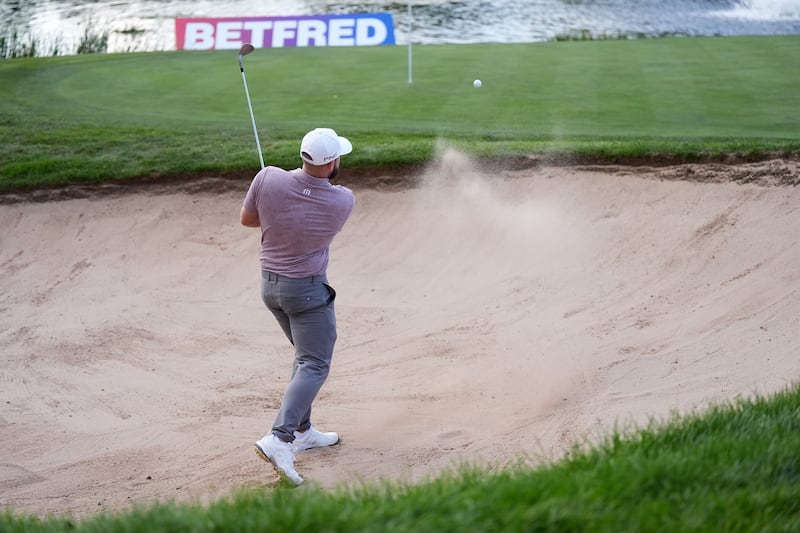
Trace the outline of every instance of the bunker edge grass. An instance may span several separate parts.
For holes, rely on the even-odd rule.
[[[431,45],[414,47],[414,83],[408,84],[406,47],[262,49],[248,57],[247,80],[266,164],[296,167],[299,138],[308,130],[321,125],[334,127],[354,141],[355,151],[347,157],[346,167],[384,167],[426,163],[433,155],[438,141],[444,140],[477,157],[498,158],[543,154],[553,157],[615,160],[666,156],[689,160],[732,155],[752,158],[800,154],[800,131],[796,110],[800,108],[800,70],[793,69],[800,36],[719,37],[473,45]],[[72,183],[85,183],[168,175],[236,173],[251,177],[259,165],[235,51],[207,52],[166,52],[16,59],[0,62],[0,191]],[[484,83],[478,91],[471,84],[477,77]]]
[[[561,460],[550,462],[521,457],[517,464],[494,468],[465,465],[442,475],[414,485],[387,482],[326,491],[314,486],[294,490],[285,486],[245,489],[208,505],[162,502],[119,513],[104,513],[78,520],[68,516],[41,518],[14,514],[12,509],[0,514],[0,530],[11,532],[64,531],[328,531],[332,532],[503,531],[798,531],[800,524],[800,388],[798,384],[767,397],[758,396],[715,405],[704,411],[651,422],[645,429],[618,430],[597,444],[576,444]]]

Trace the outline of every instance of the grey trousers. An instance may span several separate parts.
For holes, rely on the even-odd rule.
[[[312,404],[329,373],[334,345],[337,338],[334,308],[335,291],[328,283],[326,276],[322,275],[299,279],[290,278],[262,270],[262,300],[275,317],[295,349],[290,382],[286,390],[272,430],[277,437],[288,442],[294,441],[295,430],[304,431],[310,427]]]

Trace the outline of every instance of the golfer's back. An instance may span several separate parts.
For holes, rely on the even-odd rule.
[[[245,209],[258,213],[262,232],[260,261],[262,269],[289,277],[300,278],[326,273],[329,256],[329,247],[336,234],[341,230],[351,213],[354,205],[354,193],[345,187],[331,184],[327,179],[316,178],[299,169],[288,171],[275,167],[267,167],[256,175],[245,199]]]

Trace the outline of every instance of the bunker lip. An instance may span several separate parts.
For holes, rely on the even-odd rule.
[[[735,154],[697,157],[662,155],[624,158],[528,155],[477,159],[476,164],[481,171],[496,173],[548,167],[555,167],[592,169],[601,172],[651,174],[658,174],[659,179],[752,183],[789,186],[798,186],[797,168],[800,163],[800,152],[759,154],[746,156]],[[0,205],[24,202],[40,202],[144,192],[154,193],[178,190],[189,192],[240,190],[255,176],[256,168],[216,172],[157,174],[126,179],[110,180],[100,183],[73,183],[65,185],[43,186],[36,189],[10,189],[0,193]],[[429,164],[414,164],[370,166],[349,166],[343,169],[336,182],[354,189],[402,190],[417,187],[420,175]]]

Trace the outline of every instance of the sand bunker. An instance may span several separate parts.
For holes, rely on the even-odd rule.
[[[415,482],[464,463],[502,466],[522,459],[532,462],[559,458],[571,445],[601,438],[616,428],[631,427],[743,396],[772,393],[797,381],[800,346],[800,194],[797,162],[775,161],[734,167],[689,165],[666,168],[571,168],[542,166],[520,171],[480,171],[458,152],[446,151],[412,186],[366,187],[344,174],[341,181],[357,190],[355,215],[334,244],[329,276],[338,293],[339,336],[332,373],[315,406],[316,425],[341,432],[342,445],[298,455],[297,469],[308,481],[325,486],[385,479]],[[290,370],[291,349],[259,298],[258,232],[238,225],[239,208],[249,181],[227,183],[227,188],[155,187],[132,193],[0,205],[0,505],[25,513],[83,515],[169,500],[206,502],[239,487],[272,486],[275,473],[253,453],[253,444],[271,425]]]

